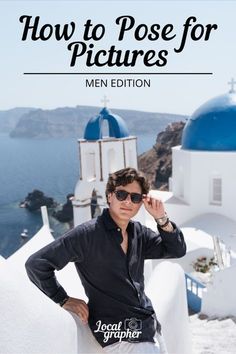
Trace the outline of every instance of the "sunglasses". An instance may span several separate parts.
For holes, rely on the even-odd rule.
[[[132,203],[136,204],[140,203],[143,199],[143,195],[139,193],[130,193],[124,190],[115,190],[114,192],[117,199],[117,200],[122,201],[126,200],[128,196],[129,194],[131,199]]]

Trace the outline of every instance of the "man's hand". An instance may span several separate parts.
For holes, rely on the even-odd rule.
[[[164,215],[165,217],[165,212],[164,205],[162,201],[158,199],[156,199],[148,195],[145,195],[143,199],[143,201],[145,208],[154,218],[155,219],[162,218]]]
[[[66,310],[70,311],[78,315],[84,324],[87,324],[89,315],[89,312],[88,307],[85,301],[83,300],[71,297],[69,297],[69,298],[66,302],[62,307]]]

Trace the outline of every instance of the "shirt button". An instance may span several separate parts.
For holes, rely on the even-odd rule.
[[[117,231],[120,231],[120,228],[117,228]]]

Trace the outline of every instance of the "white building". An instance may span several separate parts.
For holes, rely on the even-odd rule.
[[[172,190],[173,196],[189,206],[190,213],[187,218],[202,214],[213,213],[224,215],[236,221],[236,215],[234,210],[233,201],[236,197],[236,114],[236,93],[230,93],[212,99],[200,107],[189,119],[184,129],[182,139],[182,145],[172,149],[173,157]],[[182,215],[181,222],[187,217]]]
[[[120,117],[104,107],[98,115],[90,119],[85,129],[84,138],[78,140],[79,146],[80,178],[75,188],[75,198],[73,202],[74,218],[74,226],[91,219],[93,212],[93,206],[91,209],[91,201],[98,210],[94,210],[95,215],[106,206],[105,188],[109,173],[127,167],[132,167],[137,168],[137,138],[134,136],[130,136],[125,121]]]
[[[236,94],[233,87],[229,93],[213,98],[198,108],[189,119],[183,131],[181,146],[177,146],[172,149],[172,177],[170,181],[170,192],[153,191],[154,194],[161,198],[165,203],[168,214],[181,227],[188,245],[188,253],[184,258],[178,261],[183,267],[186,273],[193,271],[192,263],[196,261],[199,256],[213,257],[213,236],[218,237],[223,243],[223,257],[228,258],[225,262],[225,268],[211,274],[210,281],[205,289],[199,291],[202,302],[201,311],[209,315],[216,315],[221,316],[236,315],[236,304],[234,300],[236,296],[236,290],[232,281],[236,275],[236,264],[235,260],[236,250],[236,215],[235,211],[236,189]],[[148,224],[153,228],[151,219]]]

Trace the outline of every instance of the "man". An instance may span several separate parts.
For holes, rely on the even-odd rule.
[[[151,302],[144,292],[144,283],[143,272],[145,259],[173,258],[185,256],[186,247],[182,233],[173,222],[170,222],[161,200],[154,199],[148,195],[149,185],[144,176],[133,168],[125,168],[110,175],[106,187],[106,195],[109,208],[104,210],[97,218],[79,225],[34,254],[27,260],[26,267],[29,278],[48,296],[66,310],[76,313],[84,323],[88,323],[91,330],[96,339],[106,352],[159,353],[159,345],[155,341],[155,334],[160,341],[161,326],[156,318]],[[70,297],[59,283],[55,277],[54,271],[62,269],[68,262],[74,262],[88,298],[88,304],[80,299]],[[137,222],[130,221],[138,212],[142,204],[157,222],[158,234]]]

